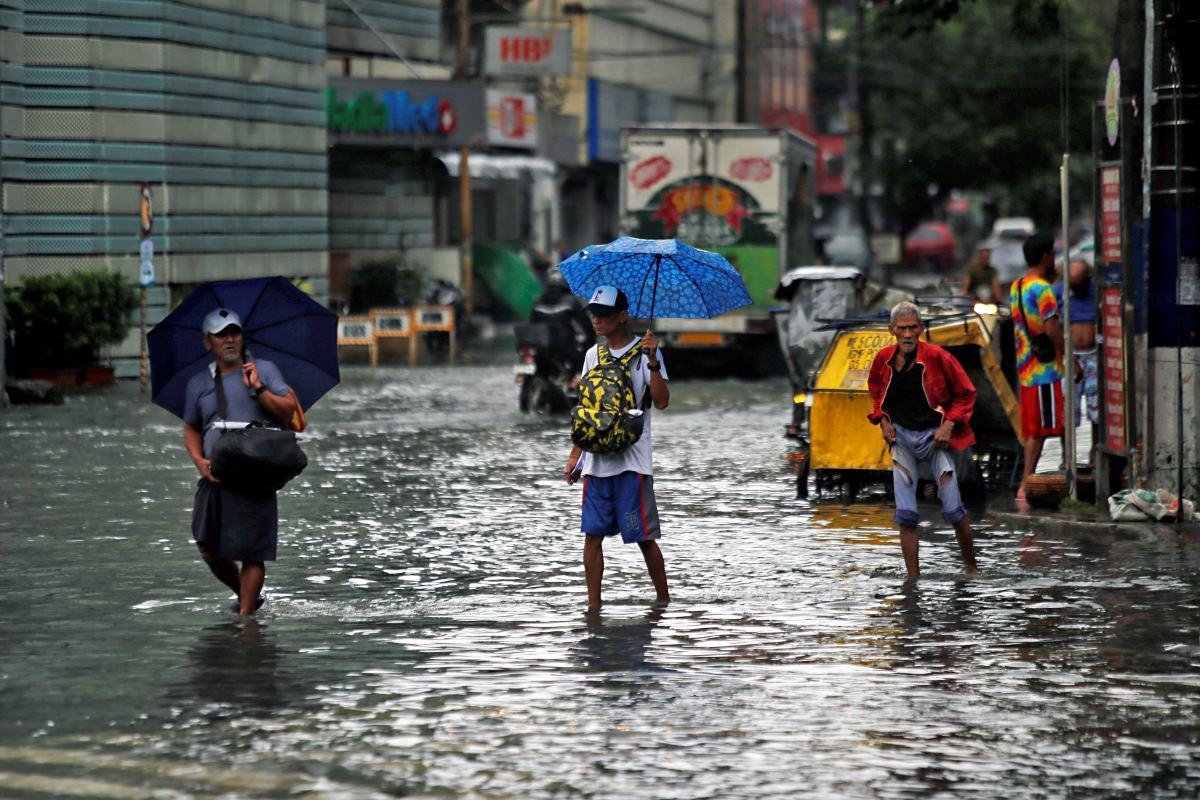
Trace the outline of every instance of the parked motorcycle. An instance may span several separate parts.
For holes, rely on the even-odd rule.
[[[549,413],[566,413],[577,403],[579,373],[574,369],[575,337],[567,341],[568,333],[560,327],[541,323],[516,325],[518,363],[513,368],[515,380],[519,387],[519,407],[522,412]]]

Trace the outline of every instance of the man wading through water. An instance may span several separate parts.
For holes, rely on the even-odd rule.
[[[969,423],[976,399],[976,390],[958,361],[943,348],[919,340],[925,329],[918,308],[907,300],[892,308],[889,330],[898,341],[878,352],[870,368],[868,384],[874,407],[868,417],[872,424],[880,425],[883,438],[892,450],[894,491],[896,506],[895,520],[899,528],[903,556],[909,580],[919,578],[917,489],[919,465],[928,464],[936,484],[945,520],[953,525],[967,574],[978,574],[971,530],[961,501],[950,449],[963,450],[975,442]]]
[[[589,611],[598,611],[601,604],[601,583],[604,566],[603,538],[620,533],[625,543],[637,543],[641,550],[660,603],[669,603],[669,595],[664,560],[656,541],[661,535],[653,486],[652,451],[650,411],[647,407],[642,436],[625,450],[611,454],[584,453],[580,447],[574,446],[567,461],[565,476],[568,483],[574,483],[581,473],[585,478],[581,530],[585,534],[584,561]],[[605,286],[597,289],[587,307],[595,334],[604,338],[613,358],[620,359],[639,342],[628,328],[628,298],[614,287]],[[669,402],[668,379],[656,335],[648,330],[640,341],[642,352],[632,358],[630,373],[635,396],[639,402],[649,390],[654,409],[666,409]],[[598,346],[594,344],[585,355],[582,371],[585,375],[599,363]]]
[[[265,579],[265,562],[276,559],[277,535],[277,502],[275,492],[253,493],[222,485],[212,474],[211,452],[222,432],[217,380],[224,395],[228,422],[274,421],[287,426],[296,409],[294,399],[278,368],[271,361],[245,361],[243,326],[236,312],[218,308],[206,316],[202,325],[204,347],[214,355],[214,362],[190,379],[185,394],[184,443],[201,476],[195,499],[192,524],[193,534],[202,557],[214,575],[239,597],[230,610],[247,617],[262,605],[261,592]],[[240,571],[236,561],[243,561]]]

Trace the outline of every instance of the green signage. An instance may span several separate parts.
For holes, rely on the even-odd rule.
[[[382,133],[388,130],[389,116],[387,108],[373,92],[361,91],[353,100],[347,101],[337,100],[335,88],[328,88],[326,92],[327,100],[327,126],[330,131],[341,131],[357,133]]]

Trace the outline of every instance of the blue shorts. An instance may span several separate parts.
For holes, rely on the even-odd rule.
[[[627,471],[611,477],[586,476],[583,485],[582,516],[581,530],[585,535],[605,537],[620,533],[624,544],[657,540],[661,535],[658,513],[653,488],[653,476]]]

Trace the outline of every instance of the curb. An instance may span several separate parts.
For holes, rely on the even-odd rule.
[[[1068,534],[1108,535],[1124,538],[1159,538],[1167,536],[1184,534],[1195,535],[1200,534],[1200,524],[1193,522],[1179,524],[1154,522],[1138,523],[1075,519],[1046,513],[1036,515],[1012,511],[989,511],[986,515],[991,519],[1016,526],[1023,525],[1049,533]]]

